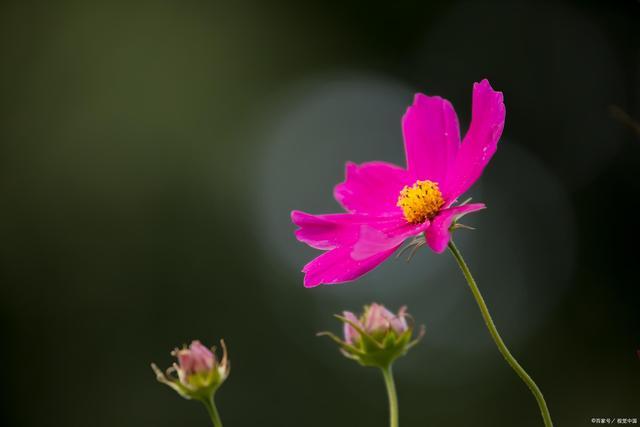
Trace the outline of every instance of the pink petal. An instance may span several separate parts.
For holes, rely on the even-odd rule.
[[[293,221],[301,227],[296,233],[297,238],[313,247],[331,249],[307,264],[302,271],[306,273],[304,283],[306,287],[312,287],[323,283],[328,284],[340,283],[357,279],[377,266],[394,252],[406,238],[421,233],[429,226],[428,222],[415,225],[407,223],[402,216],[377,218],[365,215],[351,214],[342,214],[313,216],[299,212],[293,212],[291,217],[305,217],[303,221]]]
[[[345,343],[352,344],[359,338],[360,334],[350,323],[344,322],[343,327],[343,331]],[[343,311],[343,317],[364,329],[361,324],[359,320],[353,313],[348,311]]]
[[[400,216],[384,218],[377,218],[360,214],[336,214],[314,215],[299,211],[292,211],[291,216],[292,222],[300,228],[294,232],[298,240],[305,243],[314,248],[323,250],[327,250],[335,248],[341,245],[350,245],[358,240],[361,225],[375,222],[381,226],[389,223],[391,227],[403,225],[399,220]]]
[[[373,332],[390,329],[391,324],[391,320],[396,316],[387,309],[387,308],[380,304],[372,303],[365,313],[365,320],[364,327],[367,332]]]
[[[292,211],[291,216],[292,222],[300,228],[295,231],[296,238],[300,241],[306,243],[310,246],[317,249],[326,250],[332,249],[336,247],[340,244],[346,244],[356,238],[351,235],[354,231],[354,227],[349,227],[347,222],[352,216],[348,214],[320,215],[313,215],[299,211]],[[339,221],[343,219],[346,221]]]
[[[190,350],[186,349],[182,349],[177,352],[178,363],[179,363],[181,370],[185,372],[190,374],[194,372],[194,368],[195,362],[192,354]]]
[[[360,226],[358,239],[352,247],[351,255],[353,259],[358,260],[368,258],[391,247],[396,247],[402,243],[408,237],[417,235],[424,231],[429,225],[429,220],[424,223],[415,225],[407,223],[403,218],[398,218],[394,221],[387,221],[374,223],[364,224]]]
[[[407,169],[417,179],[434,181],[442,186],[454,161],[460,145],[460,134],[457,116],[450,102],[438,96],[432,97],[416,93],[413,105],[409,107],[403,118],[402,122],[407,163]]]
[[[486,79],[474,84],[472,103],[472,118],[470,127],[464,139],[454,163],[447,177],[445,185],[440,187],[446,200],[454,200],[466,191],[480,176],[484,168],[496,151],[498,141],[503,131],[506,111],[504,105],[502,92],[494,91]]]
[[[459,216],[475,211],[480,210],[485,208],[485,205],[481,203],[474,203],[461,206],[458,206],[442,210],[433,220],[430,227],[425,231],[425,235],[427,243],[431,249],[437,253],[442,253],[446,248],[451,237],[449,229],[454,219]]]
[[[355,213],[364,213],[378,216],[393,215],[400,211],[397,205],[399,193],[404,186],[412,183],[406,170],[398,166],[383,162],[369,162],[358,165],[350,162],[346,164],[345,181],[337,185],[334,190],[334,197],[347,211]]]
[[[402,306],[398,312],[397,316],[394,315],[392,319],[390,319],[391,327],[394,329],[396,333],[400,334],[404,332],[408,329],[408,325],[406,319],[407,314],[407,310],[406,306]]]
[[[201,341],[196,340],[191,343],[189,349],[190,350],[193,363],[193,369],[195,373],[209,371],[213,367],[214,361],[214,356],[210,349],[201,344]]]
[[[357,261],[351,258],[350,253],[352,248],[346,247],[339,248],[326,252],[309,263],[301,270],[305,273],[304,284],[305,287],[314,287],[321,284],[333,284],[342,283],[354,280],[362,276],[373,269],[387,258],[397,249],[399,245],[367,259]]]

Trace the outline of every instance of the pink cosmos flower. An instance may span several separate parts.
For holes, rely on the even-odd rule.
[[[376,161],[361,164],[347,163],[345,181],[335,187],[334,196],[347,212],[334,214],[314,215],[298,211],[291,212],[292,221],[299,227],[295,233],[298,240],[325,252],[304,266],[304,285],[308,287],[352,281],[372,270],[396,251],[406,239],[424,234],[426,244],[437,253],[444,252],[450,239],[450,228],[454,220],[465,214],[485,208],[481,202],[455,206],[456,201],[476,181],[495,152],[504,126],[505,110],[502,93],[494,90],[486,79],[473,86],[471,125],[461,143],[457,116],[450,102],[440,97],[417,94],[404,116],[402,122],[407,165],[406,169],[386,162]]]

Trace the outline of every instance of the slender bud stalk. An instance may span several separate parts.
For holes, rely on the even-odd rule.
[[[214,401],[214,394],[209,397],[211,398],[206,398],[201,400],[208,412],[212,423],[214,427],[223,427],[221,419]]]
[[[392,370],[392,365],[390,365],[385,368],[381,368],[385,383],[387,391],[389,403],[389,407],[390,427],[399,427],[399,410],[397,394]]]

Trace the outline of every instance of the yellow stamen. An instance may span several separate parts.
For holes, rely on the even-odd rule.
[[[432,219],[444,204],[444,200],[436,182],[425,180],[417,180],[411,187],[406,186],[401,190],[398,198],[397,205],[402,208],[406,220],[411,224],[421,223],[428,219]]]

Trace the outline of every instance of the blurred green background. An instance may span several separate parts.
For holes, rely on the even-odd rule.
[[[507,121],[500,149],[471,195],[490,207],[469,221],[479,229],[457,237],[508,345],[544,391],[557,426],[589,426],[593,417],[640,417],[640,347],[637,268],[640,141],[636,130],[609,114],[612,104],[640,118],[638,3],[634,1],[584,2],[301,2],[278,0],[269,2],[163,1],[4,1],[0,7],[0,109],[0,316],[2,377],[0,423],[10,426],[206,426],[206,411],[156,383],[149,362],[168,367],[172,348],[196,337],[211,344],[225,337],[234,369],[217,398],[227,426],[386,426],[386,397],[379,373],[344,360],[330,341],[313,336],[317,331],[340,328],[331,314],[377,300],[395,309],[404,303],[428,331],[425,341],[396,365],[403,426],[540,426],[534,398],[497,353],[452,257],[421,250],[410,264],[392,260],[357,283],[304,290],[299,269],[317,253],[294,240],[288,214],[293,208],[326,213],[339,208],[330,195],[347,161],[385,160],[403,163],[400,118],[416,90],[451,99],[466,130],[473,82],[486,77],[505,94]]]

